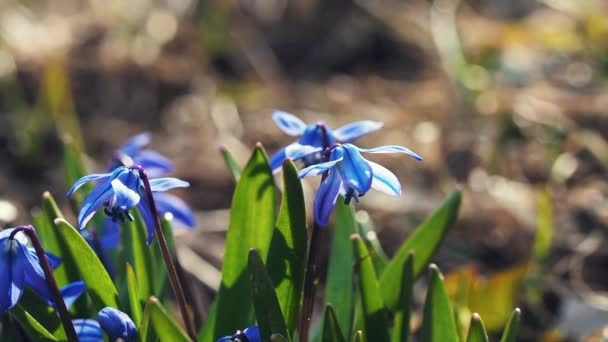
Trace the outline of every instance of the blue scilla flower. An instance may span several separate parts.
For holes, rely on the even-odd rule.
[[[235,341],[244,342],[261,342],[259,329],[257,326],[253,326],[247,328],[242,331],[238,330],[234,335],[230,336],[226,336],[221,338],[216,341],[218,342],[231,342]]]
[[[383,122],[365,120],[351,123],[334,130],[329,129],[323,122],[319,122],[308,125],[293,115],[282,111],[274,111],[272,115],[273,119],[277,125],[282,131],[291,136],[301,136],[300,140],[282,148],[271,157],[270,164],[272,169],[275,173],[279,171],[284,160],[287,158],[294,160],[303,159],[306,166],[322,162],[322,155],[321,150],[337,142],[342,143],[349,143],[369,133],[376,131],[383,127]]]
[[[153,178],[160,177],[174,170],[174,164],[168,158],[153,150],[144,148],[151,142],[150,134],[146,132],[137,135],[131,138],[114,153],[113,160],[108,171],[111,171],[120,166],[125,166],[140,165],[145,169],[149,176]]]
[[[89,175],[81,178],[73,185],[67,195],[69,197],[77,190],[89,181],[98,180],[98,184],[84,202],[78,216],[78,227],[83,229],[99,208],[104,207],[104,212],[115,222],[128,220],[133,221],[133,216],[128,212],[136,206],[146,223],[148,234],[148,245],[152,242],[154,235],[154,218],[151,212],[143,182],[140,176],[139,170],[124,166],[120,166],[110,173]],[[152,193],[163,192],[175,188],[188,187],[189,183],[175,178],[163,177],[149,180]]]
[[[98,313],[98,320],[101,327],[108,335],[111,341],[119,339],[128,342],[132,342],[136,341],[138,333],[135,324],[128,315],[116,309],[110,307],[106,307]]]
[[[410,156],[417,160],[423,160],[419,155],[404,147],[393,145],[385,146],[369,149],[362,149],[350,144],[334,144],[325,151],[326,162],[310,166],[301,170],[298,178],[323,174],[323,179],[314,200],[314,214],[315,222],[321,226],[326,226],[339,194],[343,195],[347,205],[354,197],[355,201],[373,188],[393,196],[401,196],[401,185],[397,178],[392,172],[380,165],[365,159],[360,152],[371,153],[402,153]]]
[[[77,335],[80,342],[100,342],[104,341],[104,336],[100,324],[96,320],[90,319],[76,319],[72,321]]]

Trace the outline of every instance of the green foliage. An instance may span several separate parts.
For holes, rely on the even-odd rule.
[[[338,324],[335,312],[331,305],[327,305],[325,311],[324,319],[323,328],[322,342],[346,342],[346,339],[343,334]]]
[[[400,294],[399,305],[395,312],[394,325],[391,342],[406,342],[410,340],[410,326],[411,308],[413,297],[414,273],[413,265],[414,265],[414,254],[409,254],[403,267],[401,295]]]
[[[132,213],[134,218],[133,222],[128,221],[122,224],[122,239],[124,247],[123,254],[124,262],[133,266],[135,273],[138,287],[137,291],[142,302],[145,303],[149,297],[155,294],[154,283],[154,275],[157,269],[152,258],[152,249],[147,244],[147,233],[146,226],[139,212],[133,209]]]
[[[12,309],[10,313],[13,318],[17,321],[25,334],[31,341],[36,342],[43,342],[58,341],[58,339],[52,334],[20,305],[17,305]]]
[[[241,176],[242,171],[241,168],[232,154],[224,145],[220,149],[222,155],[228,169],[229,170],[232,177],[236,182],[238,182]]]
[[[474,313],[471,318],[471,320],[466,340],[466,342],[488,342],[489,340],[485,327],[482,321],[480,316],[476,313]]]
[[[141,321],[142,317],[142,305],[144,302],[140,296],[138,288],[139,288],[136,276],[134,271],[130,264],[127,263],[126,269],[127,279],[127,283],[129,299],[130,312],[130,316],[137,325],[139,325]]]
[[[144,310],[143,318],[140,330],[141,341],[146,341],[148,337],[150,326],[160,341],[189,342],[190,340],[187,335],[169,315],[155,297],[151,297],[148,302]]]
[[[501,342],[516,342],[517,332],[518,332],[521,316],[521,312],[519,308],[516,308],[513,312],[511,317],[504,330],[503,334],[501,338]]]
[[[459,338],[454,316],[443,281],[443,277],[436,265],[430,265],[430,279],[424,308],[423,323],[421,330],[421,340],[427,342],[454,342],[459,341]]]

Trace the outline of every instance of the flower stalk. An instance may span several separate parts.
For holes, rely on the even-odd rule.
[[[9,238],[13,240],[18,232],[22,232],[28,236],[35,250],[42,269],[56,308],[65,331],[68,342],[77,342],[79,341],[70,316],[62,295],[55,278],[53,274],[52,268],[47,258],[33,226],[22,226],[16,228],[11,234]]]
[[[143,168],[139,166],[131,166],[130,168],[138,171],[140,178],[143,182],[146,194],[150,207],[151,212],[155,227],[155,231],[161,252],[167,271],[172,288],[182,315],[186,330],[190,338],[194,340],[196,337],[196,331],[187,306],[182,285],[177,274],[176,268],[171,256],[163,231],[161,227],[150,183],[147,174]]]

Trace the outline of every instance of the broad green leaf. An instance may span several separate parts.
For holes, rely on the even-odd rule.
[[[488,342],[489,340],[485,327],[482,321],[480,316],[475,312],[472,316],[467,335],[466,342]]]
[[[63,147],[64,178],[66,187],[70,188],[77,180],[86,175],[85,167],[82,162],[82,155],[81,153],[70,139],[70,141],[64,142]],[[70,201],[72,208],[76,213],[78,211],[87,195],[91,192],[92,187],[90,183],[87,183],[71,196]]]
[[[388,317],[379,288],[375,270],[367,248],[359,235],[353,235],[351,238],[356,259],[355,266],[359,283],[359,287],[364,319],[364,328],[365,336],[373,337],[373,341],[389,341],[388,326]]]
[[[354,290],[353,267],[355,260],[353,249],[353,245],[350,240],[350,236],[356,233],[356,224],[352,207],[344,204],[344,197],[339,197],[336,204],[335,226],[332,244],[330,251],[329,264],[327,274],[326,292],[325,303],[333,305],[338,324],[343,332],[350,334],[352,330],[352,323],[354,311]],[[348,339],[351,336],[344,336]]]
[[[423,320],[421,331],[421,341],[430,342],[458,342],[459,338],[453,313],[446,290],[443,283],[443,277],[436,265],[430,265],[430,277],[424,309]]]
[[[137,281],[135,273],[131,265],[127,263],[126,269],[127,279],[127,283],[129,299],[131,318],[139,325],[141,321],[142,313],[142,301],[138,291],[139,287]]]
[[[461,200],[461,191],[455,191],[446,199],[441,207],[434,212],[432,216],[420,225],[412,235],[399,250],[396,255],[387,266],[380,279],[380,284],[384,298],[385,304],[390,310],[396,310],[399,303],[399,299],[403,280],[401,276],[404,264],[410,252],[414,252],[416,256],[414,264],[414,277],[418,278],[442,242],[450,226],[456,221]]]
[[[327,304],[325,312],[322,337],[322,342],[346,342],[346,339],[343,334],[338,324],[336,316],[332,306]]]
[[[410,325],[411,309],[413,297],[414,273],[413,265],[414,265],[414,254],[409,254],[404,265],[402,277],[402,286],[399,306],[395,313],[393,334],[392,339],[393,342],[406,342],[410,340]]]
[[[253,301],[256,317],[260,331],[261,341],[268,341],[273,333],[278,333],[284,336],[289,336],[281,310],[272,282],[264,264],[259,255],[255,249],[251,249],[249,253],[248,264],[249,275],[251,286],[251,294]]]
[[[10,312],[11,315],[19,324],[28,338],[35,342],[42,341],[46,342],[53,341],[58,341],[49,331],[32,316],[19,305],[16,305]]]
[[[133,222],[128,221],[122,224],[122,240],[124,248],[123,255],[125,259],[125,263],[132,265],[136,276],[138,288],[138,293],[143,304],[151,296],[155,294],[154,289],[154,276],[158,269],[154,263],[152,257],[152,253],[151,246],[147,246],[147,231],[145,223],[137,210],[133,210],[132,214],[134,218]]]
[[[273,175],[262,147],[258,146],[247,164],[237,185],[233,196],[230,223],[226,238],[226,244],[221,285],[215,302],[205,325],[199,336],[200,341],[214,341],[223,336],[231,335],[237,330],[252,325],[254,321],[251,295],[247,273],[247,256],[249,249],[254,248],[258,251],[263,261],[267,259],[276,221],[276,195]]]
[[[232,154],[225,146],[221,146],[220,149],[221,153],[233,179],[237,182],[238,182],[241,176],[242,171],[241,168]]]
[[[87,292],[92,302],[94,311],[96,312],[107,306],[118,307],[118,296],[117,291],[110,277],[100,261],[79,232],[66,221],[63,219],[59,218],[55,220],[55,232],[62,247],[62,251],[48,251],[62,259],[63,266],[67,272],[67,275],[70,282],[81,280],[85,282],[87,288]]]
[[[301,300],[307,254],[307,234],[305,205],[301,182],[298,178],[294,163],[288,160],[283,165],[283,176],[284,188],[282,201],[278,219],[273,235],[268,258],[267,268],[276,290],[276,294],[282,310],[287,328],[291,334],[295,331],[300,310],[300,304]]]
[[[501,338],[501,342],[516,342],[517,335],[519,327],[521,316],[521,310],[517,307],[513,312],[510,319],[507,324],[504,330]]]
[[[149,329],[152,328],[156,335],[160,341],[187,342],[191,341],[187,335],[169,315],[155,297],[151,297],[148,302],[144,310],[143,318],[140,331],[142,341],[145,341],[150,333]]]

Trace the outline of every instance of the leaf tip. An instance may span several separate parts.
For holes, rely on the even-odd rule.
[[[147,304],[157,304],[159,303],[158,299],[154,296],[150,296],[147,302]]]
[[[521,309],[517,307],[517,308],[514,309],[514,314],[518,316],[518,317],[521,316]]]
[[[475,313],[472,314],[472,320],[477,321],[481,321],[481,318],[479,314],[475,312]]]
[[[351,236],[349,237],[351,241],[354,241],[361,240],[361,238],[359,234],[351,234],[353,235],[349,235]]]
[[[51,193],[48,191],[44,191],[42,195],[42,199],[45,200],[51,199],[52,197]]]

